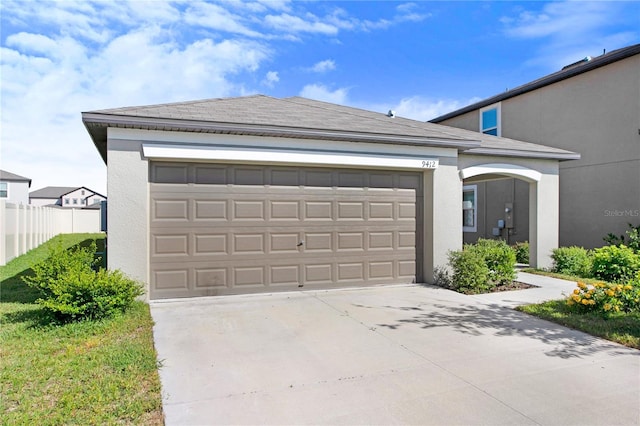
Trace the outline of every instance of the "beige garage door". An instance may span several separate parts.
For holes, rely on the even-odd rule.
[[[422,258],[421,238],[415,238],[422,225],[416,218],[422,217],[422,179],[419,173],[330,169],[153,162],[151,166],[150,187],[151,206],[150,239],[151,299],[279,291],[284,290],[333,288],[390,283],[407,283],[419,281],[417,260]]]

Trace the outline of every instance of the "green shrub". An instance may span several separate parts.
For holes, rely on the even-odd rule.
[[[489,281],[489,269],[485,263],[483,257],[477,250],[469,249],[470,246],[465,246],[464,250],[449,252],[449,262],[453,271],[452,284],[452,288],[457,291],[465,293],[479,293],[488,291],[492,287]]]
[[[94,242],[88,247],[76,247],[66,250],[58,246],[52,250],[49,258],[33,267],[33,274],[22,279],[30,286],[39,289],[43,296],[36,301],[58,319],[64,321],[82,319],[96,319],[110,316],[116,312],[126,310],[136,298],[143,293],[140,284],[126,277],[119,271],[111,271],[103,269],[94,269],[99,260],[94,257],[96,246]]]
[[[626,244],[625,241],[625,235],[616,236],[614,233],[610,233],[602,239],[610,245],[625,245],[633,250],[636,254],[640,254],[640,225],[635,226],[631,223],[627,223],[630,229],[626,231]]]
[[[434,284],[441,287],[450,289],[453,288],[452,282],[452,278],[449,271],[446,267],[439,266],[434,269]]]
[[[553,272],[564,274],[577,276],[585,278],[591,277],[591,268],[592,262],[590,254],[587,250],[581,247],[571,246],[573,247],[561,247],[553,250],[552,256],[553,262]]]
[[[624,245],[618,246],[605,246],[594,250],[593,259],[592,272],[595,277],[606,281],[619,283],[634,278],[640,269],[640,255],[634,253],[632,249]]]
[[[469,249],[478,251],[489,271],[488,280],[494,284],[506,284],[511,282],[515,279],[516,275],[515,271],[516,257],[515,251],[502,240],[479,239],[476,244],[470,247]]]
[[[516,262],[523,264],[529,264],[529,244],[526,240],[525,242],[518,242],[512,247],[515,252],[516,256]]]
[[[640,312],[640,274],[626,284],[615,284],[599,282],[592,285],[588,285],[581,282],[577,282],[577,287],[567,299],[567,304],[577,310],[582,311],[594,311],[599,312],[605,315],[616,312]]]

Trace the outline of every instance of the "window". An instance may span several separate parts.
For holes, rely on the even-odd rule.
[[[73,199],[73,204],[76,205],[78,204],[78,199],[76,198]]]
[[[70,201],[70,200],[69,198],[65,198],[64,200],[64,204],[67,205],[69,205]]]
[[[463,187],[463,232],[477,232],[477,185],[469,185]]]
[[[0,198],[8,198],[8,183],[6,182],[0,182]]]
[[[501,136],[501,109],[500,104],[494,104],[494,105],[483,108],[480,111],[480,132],[491,135],[497,136]]]

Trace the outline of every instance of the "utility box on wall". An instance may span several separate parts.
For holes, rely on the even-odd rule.
[[[513,203],[505,203],[505,227],[508,229],[514,228],[514,223],[513,219],[514,215],[513,207]]]

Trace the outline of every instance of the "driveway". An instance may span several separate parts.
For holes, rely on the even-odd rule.
[[[467,296],[434,287],[404,285],[345,290],[254,295],[155,302],[151,304],[163,392],[163,402],[167,425],[226,424],[577,424],[640,424],[640,352],[516,312],[508,307],[521,295],[525,299],[540,289],[526,290],[499,296]]]

